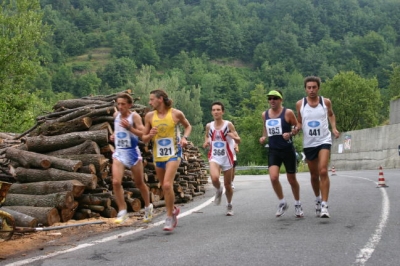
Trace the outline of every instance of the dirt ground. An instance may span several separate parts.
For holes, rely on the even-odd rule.
[[[24,233],[15,232],[11,239],[7,241],[0,242],[0,262],[5,261],[9,258],[19,257],[24,258],[30,251],[37,250],[43,250],[48,246],[56,246],[69,245],[73,242],[78,242],[94,235],[115,230],[122,226],[125,227],[142,224],[141,220],[143,219],[143,213],[129,213],[129,218],[123,225],[118,225],[114,223],[114,218],[104,218],[104,217],[81,220],[71,220],[65,223],[58,223],[46,228],[51,228],[57,226],[61,226],[85,223],[90,223],[100,221],[105,221],[101,224],[94,224],[79,226],[47,231],[40,231]],[[154,209],[154,217],[164,212],[165,207]]]

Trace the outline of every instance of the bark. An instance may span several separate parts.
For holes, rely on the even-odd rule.
[[[43,207],[21,206],[8,206],[7,209],[13,210],[33,217],[36,218],[38,223],[43,225],[46,226],[50,226],[61,221],[60,216],[57,209],[53,207]]]
[[[102,122],[104,123],[96,124],[92,125],[89,129],[89,131],[94,131],[98,130],[107,129],[110,135],[113,134],[113,130],[109,122]]]
[[[84,117],[82,118],[78,118],[64,122],[61,122],[47,121],[43,123],[28,135],[31,136],[36,136],[40,135],[49,136],[59,135],[73,132],[77,132],[87,130],[91,127],[92,123],[92,121],[90,117]]]
[[[117,210],[115,208],[111,207],[108,208],[104,209],[105,210],[100,213],[101,215],[102,216],[108,218],[113,218],[117,217]]]
[[[84,106],[91,105],[100,105],[107,104],[107,102],[96,100],[76,99],[70,99],[66,100],[61,100],[56,103],[52,108],[54,111],[63,107],[68,109],[72,109]]]
[[[92,164],[95,166],[97,175],[98,174],[100,174],[100,177],[99,175],[97,176],[101,178],[101,173],[104,171],[109,164],[109,159],[107,159],[104,155],[100,154],[82,154],[78,155],[61,155],[56,157],[61,158],[74,160],[78,160],[82,161],[83,166],[87,165]]]
[[[63,171],[58,169],[51,168],[46,170],[32,169],[28,169],[19,167],[15,169],[16,179],[21,183],[27,183],[45,181],[51,181],[74,180],[78,180],[84,185],[86,189],[95,189],[97,184],[97,177],[93,174],[89,174]]]
[[[111,199],[109,198],[105,198],[93,196],[89,194],[84,194],[80,196],[82,197],[77,198],[77,202],[78,201],[80,205],[98,205],[106,207],[110,207],[111,205]]]
[[[59,192],[68,191],[72,192],[74,197],[78,197],[81,196],[85,189],[85,185],[81,182],[77,180],[64,180],[62,181],[48,181],[29,183],[15,183],[10,187],[9,193],[20,194],[40,195],[44,195]]]
[[[46,155],[56,156],[61,155],[68,155],[87,154],[100,154],[100,149],[97,143],[88,139],[81,144],[68,148],[58,150],[46,153]]]
[[[109,136],[107,130],[99,130],[97,131],[92,131],[76,132],[70,133],[54,136],[47,136],[27,137],[25,145],[29,151],[44,153],[66,148],[72,147],[82,143],[87,140],[91,140],[97,143],[100,147],[107,145],[109,140]]]
[[[82,166],[82,162],[78,160],[62,159],[52,156],[45,155],[38,153],[26,151],[21,150],[13,148],[8,148],[6,152],[6,157],[19,163],[23,166],[27,168],[33,167],[47,169],[51,167],[56,168],[62,170],[74,172],[78,170]]]
[[[38,223],[38,222],[37,218],[35,218],[29,215],[4,207],[2,207],[1,210],[6,212],[13,216],[13,217],[15,220],[15,226],[24,227],[37,227]]]
[[[58,209],[69,208],[73,207],[74,200],[72,192],[58,192],[60,193],[55,193],[44,195],[36,195],[14,194],[8,194],[6,201],[2,204],[5,206],[21,206],[44,207],[55,207]]]

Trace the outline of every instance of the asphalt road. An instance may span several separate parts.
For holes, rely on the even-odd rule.
[[[275,217],[278,201],[272,189],[268,176],[256,176],[244,175],[235,177],[235,190],[233,203],[235,215],[231,217],[225,216],[226,204],[225,195],[220,206],[214,206],[213,201],[214,191],[209,183],[206,194],[181,207],[181,214],[177,228],[171,233],[162,232],[164,216],[158,216],[149,227],[126,227],[117,232],[109,233],[66,246],[55,247],[51,253],[47,250],[46,254],[28,254],[23,260],[7,261],[7,266],[28,265],[40,266],[77,265],[165,265],[194,265],[331,265],[400,265],[400,229],[400,209],[398,205],[400,201],[400,169],[384,169],[384,177],[388,188],[376,188],[380,170],[366,171],[342,171],[336,169],[337,176],[331,176],[331,190],[329,202],[330,219],[315,218],[314,199],[308,173],[299,173],[298,178],[301,188],[301,196],[305,217],[299,219],[294,216],[293,197],[285,175],[280,177],[286,198],[290,204],[288,212],[281,218]]]

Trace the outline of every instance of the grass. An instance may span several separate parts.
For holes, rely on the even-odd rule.
[[[84,63],[88,63],[90,66],[90,71],[94,72],[100,68],[104,67],[109,61],[111,57],[110,58],[111,49],[113,48],[103,47],[101,48],[96,48],[92,50],[91,49],[88,53],[78,56],[74,57],[66,64],[71,65],[80,64]]]

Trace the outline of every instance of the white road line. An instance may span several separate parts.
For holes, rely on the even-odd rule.
[[[383,231],[386,226],[388,220],[390,208],[390,202],[386,190],[383,188],[379,188],[382,194],[382,199],[381,214],[378,225],[377,225],[374,233],[370,237],[368,241],[365,245],[359,252],[356,257],[356,260],[353,265],[360,266],[365,265],[368,260],[372,255],[376,247],[379,243],[381,239]],[[369,179],[355,176],[341,175],[342,176],[367,180],[372,182],[378,185],[377,183]]]
[[[42,260],[53,257],[59,255],[75,251],[81,249],[93,246],[97,244],[103,243],[115,240],[124,237],[129,236],[147,229],[159,226],[165,223],[163,221],[159,221],[159,222],[148,224],[144,227],[139,228],[135,230],[129,231],[119,234],[108,237],[98,240],[93,241],[91,242],[78,245],[76,247],[60,251],[55,252],[50,254],[38,256],[19,261],[4,265],[6,266],[15,266],[26,265],[31,263],[35,261]],[[200,210],[213,202],[215,197],[213,197],[201,204],[179,215],[178,214],[178,218],[182,218]]]

